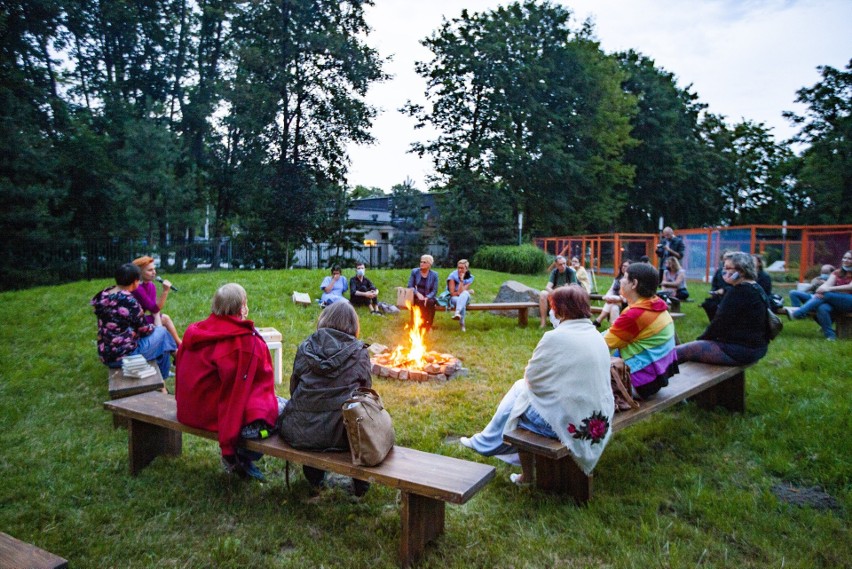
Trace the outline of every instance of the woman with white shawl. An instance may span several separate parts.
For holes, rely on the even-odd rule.
[[[499,456],[518,452],[503,441],[503,433],[520,427],[544,436],[560,440],[571,452],[575,461],[587,475],[591,474],[611,436],[611,426],[614,410],[614,402],[610,382],[610,356],[608,347],[590,320],[591,313],[588,293],[581,286],[564,286],[554,291],[549,300],[554,314],[559,321],[558,326],[544,334],[527,365],[523,379],[517,381],[501,401],[494,416],[485,429],[469,438],[462,436],[459,443],[485,456]],[[510,480],[518,485],[531,483],[533,479],[532,455],[521,453],[522,474],[511,474]]]

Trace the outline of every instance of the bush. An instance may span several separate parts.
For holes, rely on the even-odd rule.
[[[486,246],[479,249],[475,254],[472,260],[473,265],[484,269],[517,274],[535,274],[544,271],[548,265],[548,257],[545,252],[531,244],[517,246]]]

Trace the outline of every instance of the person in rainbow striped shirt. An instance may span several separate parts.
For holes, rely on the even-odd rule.
[[[675,329],[665,301],[655,295],[659,281],[658,271],[648,263],[634,263],[629,265],[620,283],[620,294],[628,301],[628,307],[604,334],[604,339],[611,350],[617,350],[619,356],[623,358],[631,373],[631,382],[636,395],[643,399],[652,396],[668,384],[669,378],[678,373],[678,363],[675,348]]]

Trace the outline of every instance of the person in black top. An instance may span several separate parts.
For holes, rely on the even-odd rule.
[[[659,278],[661,283],[663,279],[663,274],[666,269],[666,260],[671,257],[678,259],[679,263],[684,258],[685,246],[681,238],[675,236],[672,227],[665,227],[663,230],[662,238],[655,251],[659,259]]]
[[[772,294],[772,285],[771,278],[764,269],[764,263],[761,255],[753,255],[753,259],[757,273],[756,282],[763,288],[767,295]]]
[[[371,281],[365,275],[365,264],[360,262],[356,264],[356,276],[350,279],[349,283],[350,293],[350,303],[355,306],[368,306],[370,310],[371,314],[381,314],[378,308],[377,298],[379,291]]]
[[[562,286],[577,283],[576,273],[572,268],[568,266],[568,261],[564,256],[558,255],[555,261],[555,268],[551,271],[548,282],[544,290],[540,291],[540,327],[545,329],[547,320],[548,313],[550,309],[549,302],[549,295],[556,289]]]
[[[732,287],[724,280],[724,261],[733,254],[733,251],[726,251],[721,254],[719,267],[712,277],[709,296],[701,305],[707,314],[708,320],[712,321],[715,315],[717,309],[725,292]]]
[[[723,296],[713,319],[697,340],[676,346],[678,362],[694,361],[722,365],[743,365],[756,362],[766,354],[769,340],[766,333],[768,307],[765,293],[755,281],[757,275],[751,255],[737,251],[724,260],[724,279],[731,287]]]

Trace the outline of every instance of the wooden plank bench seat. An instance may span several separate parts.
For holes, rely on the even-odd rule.
[[[469,500],[495,476],[495,468],[488,465],[402,447],[396,445],[380,465],[373,467],[353,466],[349,452],[315,452],[296,449],[288,445],[277,435],[264,440],[242,441],[242,446],[265,455],[333,472],[358,479],[395,488],[401,492],[401,540],[399,554],[401,566],[407,567],[423,553],[425,546],[443,533],[445,522],[445,503],[464,504]],[[105,409],[128,419],[130,473],[136,475],[159,455],[179,456],[182,448],[182,433],[188,433],[213,440],[218,440],[215,432],[198,429],[181,424],[176,420],[176,404],[174,396],[160,392],[150,392],[104,403]]]
[[[0,569],[67,569],[69,563],[65,559],[25,542],[19,540],[5,533],[0,532]]]
[[[122,368],[109,368],[108,377],[108,385],[109,395],[111,399],[118,399],[151,391],[157,391],[165,389],[165,383],[156,361],[152,360],[148,362],[156,370],[155,374],[145,378],[136,378],[126,377],[123,372]],[[117,415],[113,415],[113,428],[126,427],[127,423],[126,419]]]
[[[640,403],[639,408],[615,414],[612,427],[614,433],[687,399],[696,402],[700,407],[708,409],[720,406],[736,412],[745,412],[745,369],[750,366],[723,366],[692,362],[680,363],[680,372],[669,380],[669,386],[663,388],[653,397]],[[558,440],[541,436],[523,429],[517,429],[504,434],[504,441],[516,447],[520,453],[528,453],[534,456],[535,481],[536,487],[547,492],[570,495],[579,505],[591,499],[593,476],[586,476],[570,455],[570,451]]]
[[[517,311],[519,326],[524,327],[528,326],[528,310],[533,309],[538,310],[540,304],[530,301],[524,301],[520,302],[492,303],[472,303],[467,305],[466,311]],[[443,307],[438,305],[435,310],[447,312],[453,312],[455,308],[449,307]]]
[[[685,313],[679,312],[671,312],[669,313],[673,320],[677,320],[685,317]],[[590,311],[594,314],[600,314],[602,311],[602,307],[592,306]]]

